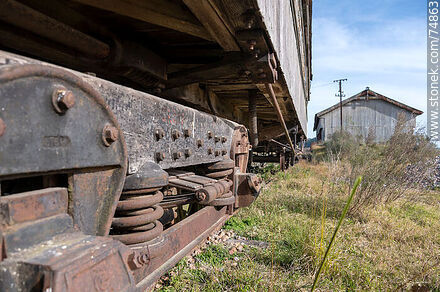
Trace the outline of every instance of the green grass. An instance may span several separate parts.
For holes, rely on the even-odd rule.
[[[168,274],[161,291],[310,291],[314,275],[320,263],[348,196],[349,187],[345,182],[336,180],[332,168],[323,163],[315,165],[302,163],[283,173],[264,172],[266,184],[261,194],[255,203],[227,221],[224,227],[245,238],[269,242],[269,248],[262,249],[245,246],[244,250],[231,255],[224,244],[210,245],[194,258],[193,265],[183,260]],[[346,218],[337,236],[317,285],[317,291],[393,291],[397,289],[408,290],[415,284],[420,283],[435,291],[439,291],[440,283],[440,191],[426,191],[419,194],[420,199],[415,202],[408,202],[403,199],[390,203],[366,208],[361,214]]]

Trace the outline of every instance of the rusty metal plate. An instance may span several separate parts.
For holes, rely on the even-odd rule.
[[[204,186],[210,185],[216,182],[217,182],[217,180],[210,178],[197,175],[193,175],[189,176],[181,177],[181,180],[183,180],[191,182],[198,184],[202,184]]]
[[[169,181],[169,185],[173,186],[187,190],[192,191],[194,191],[203,187],[203,185],[201,184],[195,183],[188,181],[180,179],[170,179]]]
[[[98,93],[76,76],[67,71],[48,66],[36,65],[0,65],[0,117],[6,126],[6,130],[0,138],[0,176],[35,173],[86,168],[110,166],[125,166],[124,156],[125,150],[122,136],[108,147],[103,142],[103,129],[108,125],[118,128],[117,122]],[[71,98],[63,105],[69,108],[60,114],[52,102],[54,95],[58,97],[58,92],[67,92]]]
[[[55,215],[67,212],[68,198],[67,189],[63,188],[49,188],[41,190],[27,192],[1,197],[0,198],[0,213],[3,219],[0,223],[1,225],[5,224],[9,225],[36,220]]]
[[[0,264],[0,289],[14,287],[16,291],[28,291],[30,287],[40,291],[134,291],[133,277],[127,264],[127,259],[131,251],[119,242],[108,238],[88,236],[78,233],[73,233],[55,240],[39,248],[37,253],[31,250],[22,252],[14,259],[7,259]],[[4,288],[2,282],[9,286]]]
[[[137,246],[137,252],[147,254],[150,259],[145,265],[133,271],[138,290],[143,291],[152,284],[164,273],[171,268],[182,258],[204,239],[216,228],[222,225],[229,216],[226,213],[227,207],[217,209],[214,207],[208,206],[166,230],[162,234],[164,242],[161,245],[161,249],[156,249],[150,248],[148,244],[141,245]]]
[[[129,153],[129,173],[136,173],[147,161],[153,161],[159,164],[163,169],[174,168],[223,160],[225,155],[229,155],[229,151],[231,147],[231,139],[235,123],[148,94],[117,85],[113,83],[93,77],[87,76],[86,80],[100,92],[118,118],[124,133]],[[204,142],[201,147],[197,144],[198,139]],[[219,154],[222,150],[227,152],[224,154]],[[222,142],[221,137],[227,137]]]

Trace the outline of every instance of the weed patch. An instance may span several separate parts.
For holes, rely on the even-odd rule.
[[[231,247],[225,243],[210,245],[194,258],[194,262],[188,263],[187,259],[183,260],[167,274],[158,291],[310,291],[317,268],[321,261],[349,193],[350,182],[340,178],[340,170],[329,163],[299,163],[285,173],[268,174],[269,180],[256,202],[227,221],[224,229],[235,233],[238,237],[267,243],[267,249],[248,246],[231,254]],[[363,213],[348,215],[338,233],[325,265],[317,288],[321,291],[403,291],[410,290],[417,285],[436,291],[440,289],[440,192],[433,190],[409,190],[415,194],[408,197],[403,196],[393,201],[364,206]],[[417,195],[417,200],[410,199]]]

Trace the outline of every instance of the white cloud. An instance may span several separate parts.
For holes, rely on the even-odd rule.
[[[344,21],[339,18],[316,18],[313,22],[313,49],[312,60],[314,81],[312,82],[311,99],[309,106],[309,123],[308,127],[309,137],[313,137],[316,133],[312,133],[314,114],[336,103],[339,99],[333,95],[337,92],[337,84],[321,86],[335,79],[342,78],[350,79],[344,85],[344,92],[349,96],[356,94],[368,86],[373,90],[426,112],[426,59],[425,20],[418,18],[407,18],[393,19],[376,17],[378,13],[374,15],[364,14],[360,17],[354,17],[356,21]],[[419,120],[426,120],[425,114]]]

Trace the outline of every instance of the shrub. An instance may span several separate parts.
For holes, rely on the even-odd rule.
[[[409,192],[415,188],[420,188],[421,183],[426,180],[434,167],[435,159],[439,152],[435,145],[429,141],[425,135],[420,132],[415,132],[403,119],[399,117],[392,137],[384,144],[359,144],[357,140],[346,133],[335,134],[327,145],[330,160],[341,160],[344,169],[342,173],[343,179],[351,185],[358,176],[363,176],[364,179],[350,210],[351,215],[360,211],[362,207],[380,203],[393,201],[402,197],[406,197],[411,200],[416,199],[417,192]]]

